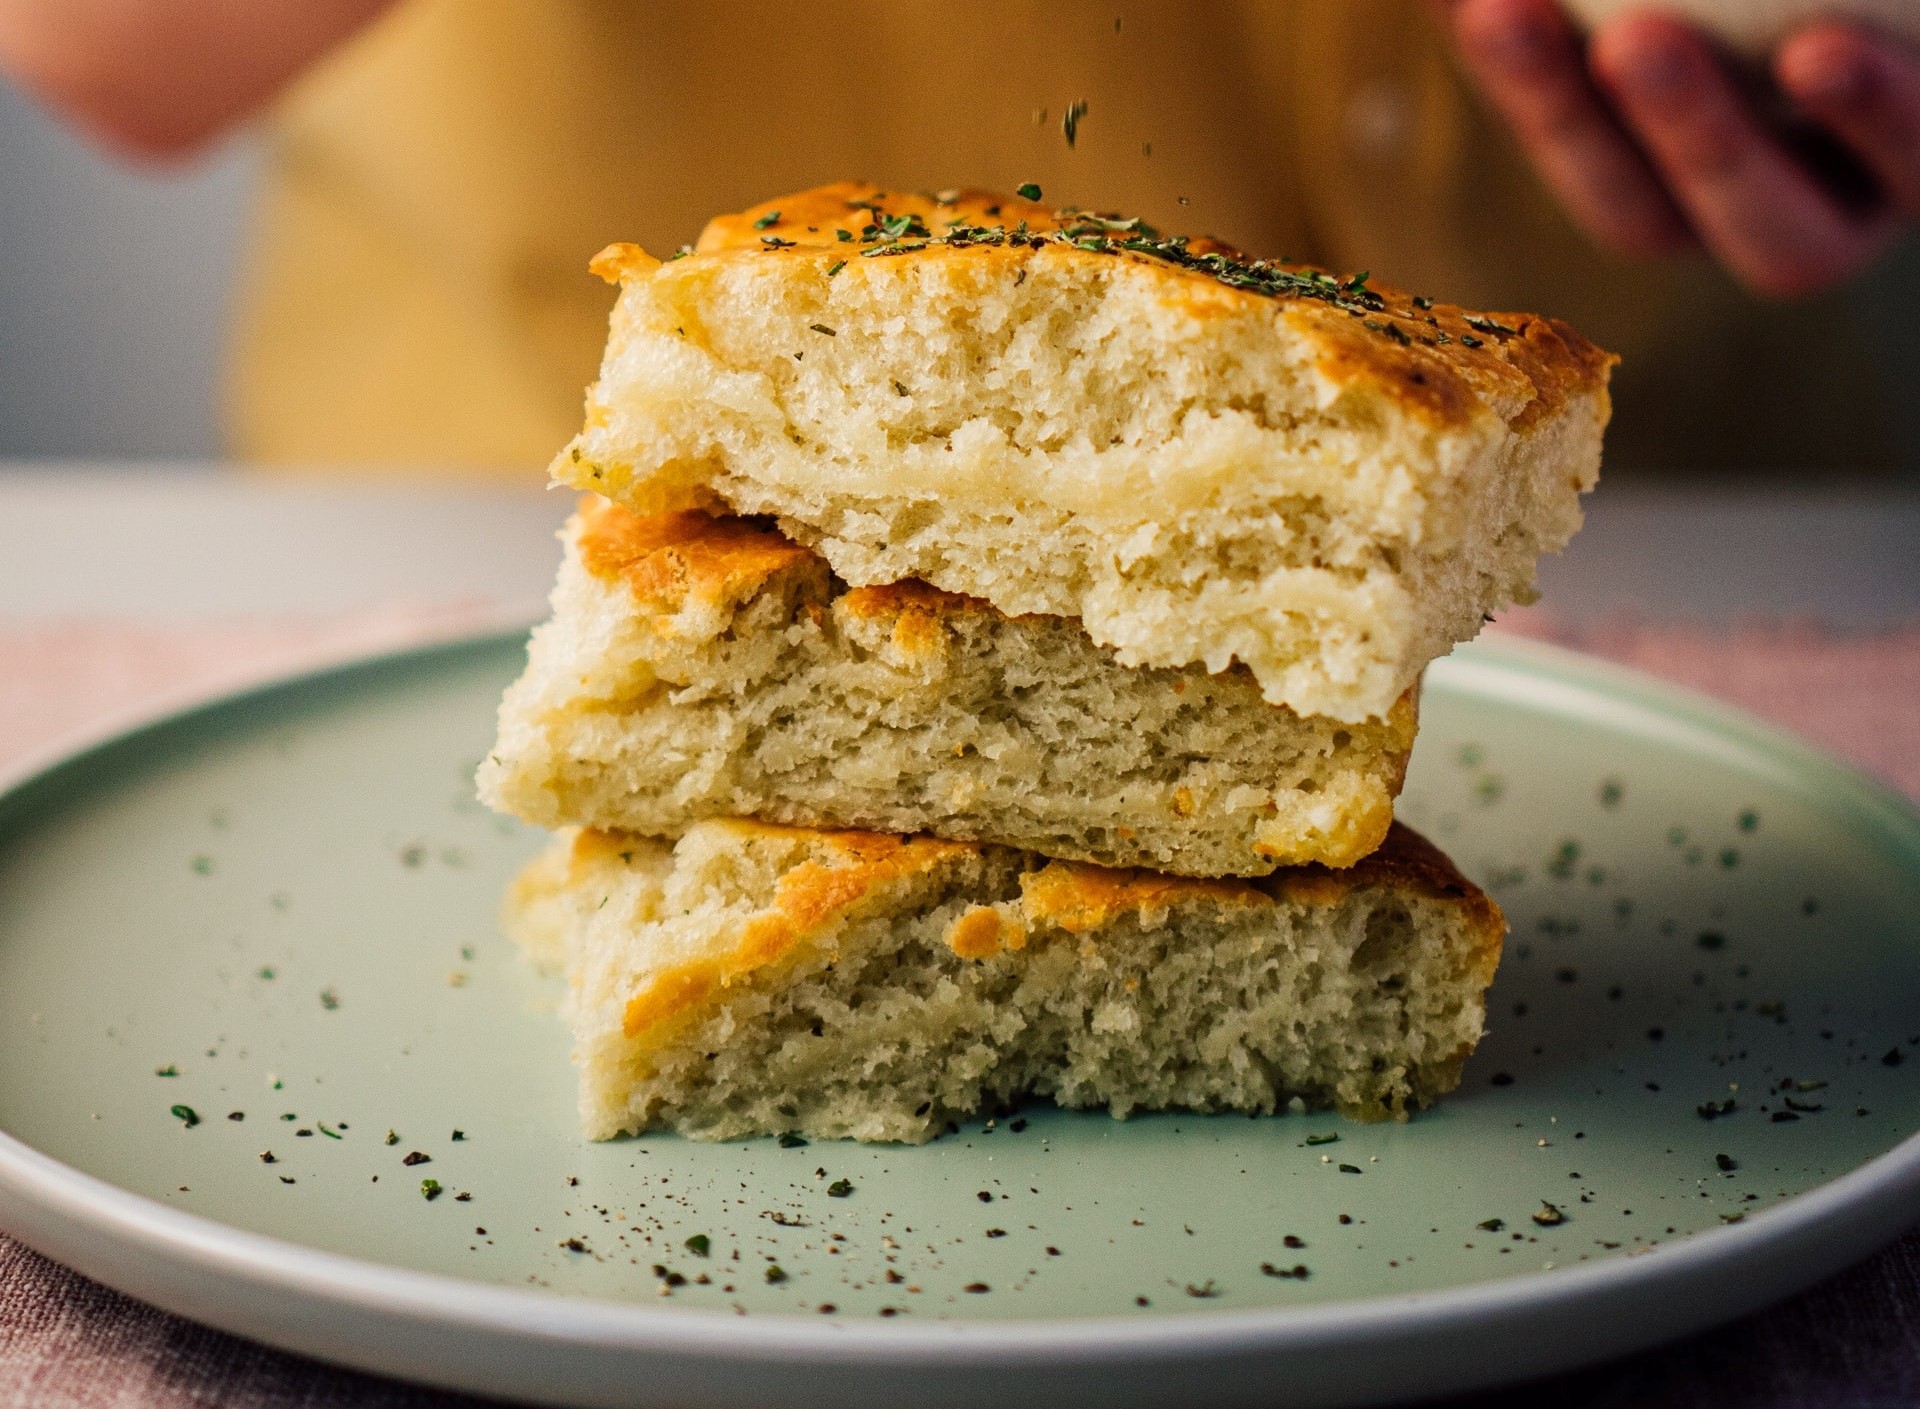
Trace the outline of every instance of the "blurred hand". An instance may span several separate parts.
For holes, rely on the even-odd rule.
[[[1643,257],[1702,246],[1754,292],[1783,297],[1807,294],[1860,272],[1920,215],[1920,53],[1866,28],[1835,21],[1817,21],[1790,37],[1771,58],[1773,81],[1800,114],[1818,124],[1871,178],[1871,192],[1846,193],[1811,169],[1761,116],[1704,36],[1671,16],[1630,10],[1583,39],[1553,0],[1438,0],[1468,69],[1512,127],[1542,175],[1578,224],[1603,247]]]

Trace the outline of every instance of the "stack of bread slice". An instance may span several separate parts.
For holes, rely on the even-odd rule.
[[[1505,925],[1493,903],[1391,814],[1413,744],[1421,670],[1503,604],[1529,596],[1537,557],[1565,543],[1597,473],[1611,359],[1559,322],[1474,313],[1103,217],[977,194],[911,196],[844,182],[713,221],[696,247],[664,262],[616,245],[594,267],[622,288],[584,431],[554,461],[555,479],[582,491],[553,598],[480,779],[490,804],[558,833],[509,894],[508,926],[538,962],[566,970],[585,1128],[595,1138],[665,1127],[706,1139],[773,1133],[915,1142],[1028,1095],[1113,1110],[1334,1108],[1361,1118],[1400,1117],[1453,1087],[1477,1039]]]

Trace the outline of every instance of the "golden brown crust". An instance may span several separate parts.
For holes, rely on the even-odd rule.
[[[1319,907],[1338,904],[1358,888],[1377,888],[1461,905],[1477,943],[1466,961],[1490,979],[1505,931],[1505,919],[1493,900],[1460,873],[1444,853],[1410,828],[1395,821],[1380,851],[1347,869],[1310,865],[1283,869],[1261,880],[1191,878],[1056,860],[1022,876],[1017,920],[999,907],[976,905],[950,926],[946,941],[961,957],[978,958],[1025,946],[1030,925],[1045,925],[1073,936],[1094,934],[1128,914],[1153,914],[1202,900],[1218,906],[1269,906],[1280,900]],[[756,835],[804,843],[805,857],[778,878],[772,904],[746,920],[725,952],[662,969],[633,994],[625,1008],[623,1026],[634,1037],[700,1005],[715,991],[778,962],[824,934],[851,909],[893,885],[953,861],[984,854],[991,849],[980,844],[856,831],[828,831],[743,820],[728,823],[744,840]],[[594,866],[630,861],[635,844],[621,833],[584,828],[573,843],[570,882],[577,885]]]
[[[752,594],[779,572],[808,562],[821,563],[815,554],[785,538],[778,530],[750,519],[711,516],[692,510],[646,517],[593,495],[584,497],[580,506],[576,540],[582,565],[595,578],[624,581],[639,604],[672,611],[691,599],[724,605]]]
[[[863,231],[886,217],[914,217],[920,234],[882,239],[912,258],[1017,261],[1039,259],[1122,260],[1151,267],[1166,280],[1166,296],[1195,318],[1267,305],[1307,329],[1319,345],[1318,369],[1336,384],[1366,387],[1438,426],[1457,426],[1493,406],[1520,432],[1556,415],[1576,396],[1602,396],[1615,359],[1557,320],[1520,312],[1477,312],[1366,281],[1336,280],[1337,300],[1288,291],[1265,293],[1246,287],[1240,271],[1250,268],[1296,273],[1324,273],[1306,265],[1253,264],[1231,246],[1203,237],[1177,243],[1187,256],[1219,255],[1235,263],[1226,277],[1092,235],[1093,248],[1063,238],[1026,243],[944,243],[942,237],[957,225],[1045,235],[1088,228],[1089,214],[972,189],[931,195],[890,191],[867,183],[844,181],[781,197],[711,220],[694,249],[700,256],[779,255],[825,269],[839,262],[885,265],[892,259],[864,259]],[[659,264],[633,246],[612,246],[594,261],[603,278],[639,277]]]
[[[907,838],[861,831],[823,831],[746,821],[729,824],[742,833],[804,839],[809,856],[779,877],[772,904],[742,925],[729,952],[661,970],[630,998],[623,1014],[623,1029],[630,1038],[674,1018],[702,1002],[709,994],[777,961],[822,935],[836,919],[883,887],[978,851],[977,847],[921,836]],[[620,849],[618,834],[602,833],[593,845],[602,856]]]

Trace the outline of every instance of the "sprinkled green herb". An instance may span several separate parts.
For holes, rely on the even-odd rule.
[[[1546,864],[1545,868],[1548,874],[1556,879],[1563,880],[1570,879],[1573,875],[1581,853],[1581,848],[1577,841],[1569,839],[1561,843]]]
[[[169,1064],[155,1069],[155,1077],[176,1077],[180,1074],[176,1064]]]
[[[1088,112],[1088,104],[1083,100],[1076,100],[1070,104],[1063,118],[1062,129],[1067,144],[1070,149],[1076,146],[1079,124]]]
[[[176,1104],[170,1107],[170,1113],[176,1118],[183,1122],[184,1127],[190,1129],[200,1124],[200,1118],[192,1107],[182,1104]]]
[[[214,868],[214,862],[210,856],[201,855],[194,857],[190,864],[193,871],[197,874],[204,876],[212,875]]]
[[[807,1145],[808,1141],[795,1132],[783,1132],[777,1138],[777,1143],[779,1147],[787,1149],[803,1147]]]
[[[1739,852],[1733,848],[1725,848],[1718,855],[1719,864],[1724,868],[1731,869],[1738,865],[1740,858]]]
[[[1557,1226],[1568,1221],[1567,1215],[1557,1206],[1549,1202],[1543,1201],[1540,1209],[1530,1215],[1532,1221],[1541,1226]]]
[[[1305,1143],[1309,1146],[1318,1146],[1338,1142],[1340,1138],[1339,1132],[1327,1132],[1318,1134],[1311,1134],[1306,1137]]]
[[[781,217],[781,212],[777,209],[765,213],[753,222],[753,227],[758,230],[764,230],[778,223]]]
[[[827,1193],[831,1198],[845,1198],[850,1196],[854,1188],[849,1179],[841,1178],[832,1182],[828,1187]]]
[[[276,970],[271,966],[263,966],[257,971],[257,975],[260,979],[270,981],[276,977]]]
[[[334,989],[328,988],[321,991],[319,995],[319,1000],[323,1009],[330,1011],[339,1009],[340,1001]]]
[[[431,1201],[436,1198],[444,1191],[438,1180],[431,1178],[423,1178],[420,1183],[420,1191],[424,1199]]]
[[[1465,346],[1471,348],[1481,348],[1484,344],[1483,340],[1470,334],[1462,334],[1458,340]]]
[[[764,235],[760,237],[760,244],[768,250],[794,247],[796,242],[771,235]]]
[[[1476,1226],[1480,1230],[1490,1232],[1499,1232],[1504,1230],[1506,1226],[1503,1219],[1496,1217],[1479,1222]]]
[[[1620,780],[1609,778],[1602,782],[1599,792],[1599,801],[1604,808],[1612,809],[1618,807],[1624,796],[1624,785]]]
[[[853,232],[844,228],[838,228],[835,232],[837,240],[843,242],[851,242],[854,238]]]
[[[836,261],[826,270],[826,276],[830,278],[836,275],[846,267],[847,262],[844,258]],[[840,233],[847,238],[851,238],[849,232],[841,231]]]
[[[709,1235],[703,1233],[693,1235],[686,1240],[684,1245],[691,1253],[704,1258],[710,1256],[711,1242]]]
[[[1464,319],[1468,326],[1480,332],[1504,337],[1517,335],[1517,330],[1503,325],[1492,319],[1482,316],[1466,315]]]
[[[1016,187],[1016,195],[1028,201],[1038,201],[1042,199],[1042,189],[1037,183],[1027,182]]]
[[[1738,826],[1741,831],[1750,833],[1756,830],[1759,823],[1758,813],[1751,809],[1741,811],[1737,821]]]
[[[780,1284],[789,1280],[789,1274],[776,1263],[768,1266],[764,1272],[765,1281],[769,1284]]]

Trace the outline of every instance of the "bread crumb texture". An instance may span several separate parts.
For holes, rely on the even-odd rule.
[[[793,1131],[819,1138],[925,1142],[954,1120],[1029,1095],[1069,1106],[1271,1113],[1294,1097],[1362,1119],[1400,1118],[1455,1086],[1479,1033],[1505,926],[1497,907],[1416,834],[1397,825],[1380,852],[1351,868],[1295,867],[1255,881],[1190,879],[1047,860],[1011,849],[931,839],[714,820],[696,825],[676,844],[589,829],[561,836],[509,902],[530,911],[565,910],[564,946],[584,1130],[592,1139],[665,1128],[706,1140]],[[549,922],[511,923],[543,955]]]
[[[1287,863],[1354,864],[1385,838],[1417,726],[1414,691],[1406,692],[1382,718],[1349,723],[1269,704],[1246,667],[1129,667],[1070,618],[1006,615],[984,602],[914,582],[850,589],[817,554],[786,539],[770,522],[681,511],[647,517],[590,495],[568,527],[551,620],[534,633],[526,673],[504,696],[496,745],[480,772],[482,796],[492,805],[543,827],[579,824],[674,837],[699,820],[739,815],[798,825],[868,829],[1015,846],[1049,856],[1199,875],[1261,875]]]
[[[914,578],[1005,611],[1076,618],[1125,665],[1246,665],[1269,701],[1351,722],[1387,715],[1429,660],[1476,633],[1488,612],[1531,597],[1538,555],[1561,548],[1580,523],[1579,496],[1597,478],[1611,358],[1554,318],[1475,313],[1355,279],[1250,259],[1207,240],[1171,240],[1132,222],[970,192],[925,198],[842,182],[714,220],[693,252],[661,263],[629,245],[610,248],[594,264],[621,289],[583,431],[554,461],[554,477],[652,513],[701,507],[772,516],[856,588]]]

